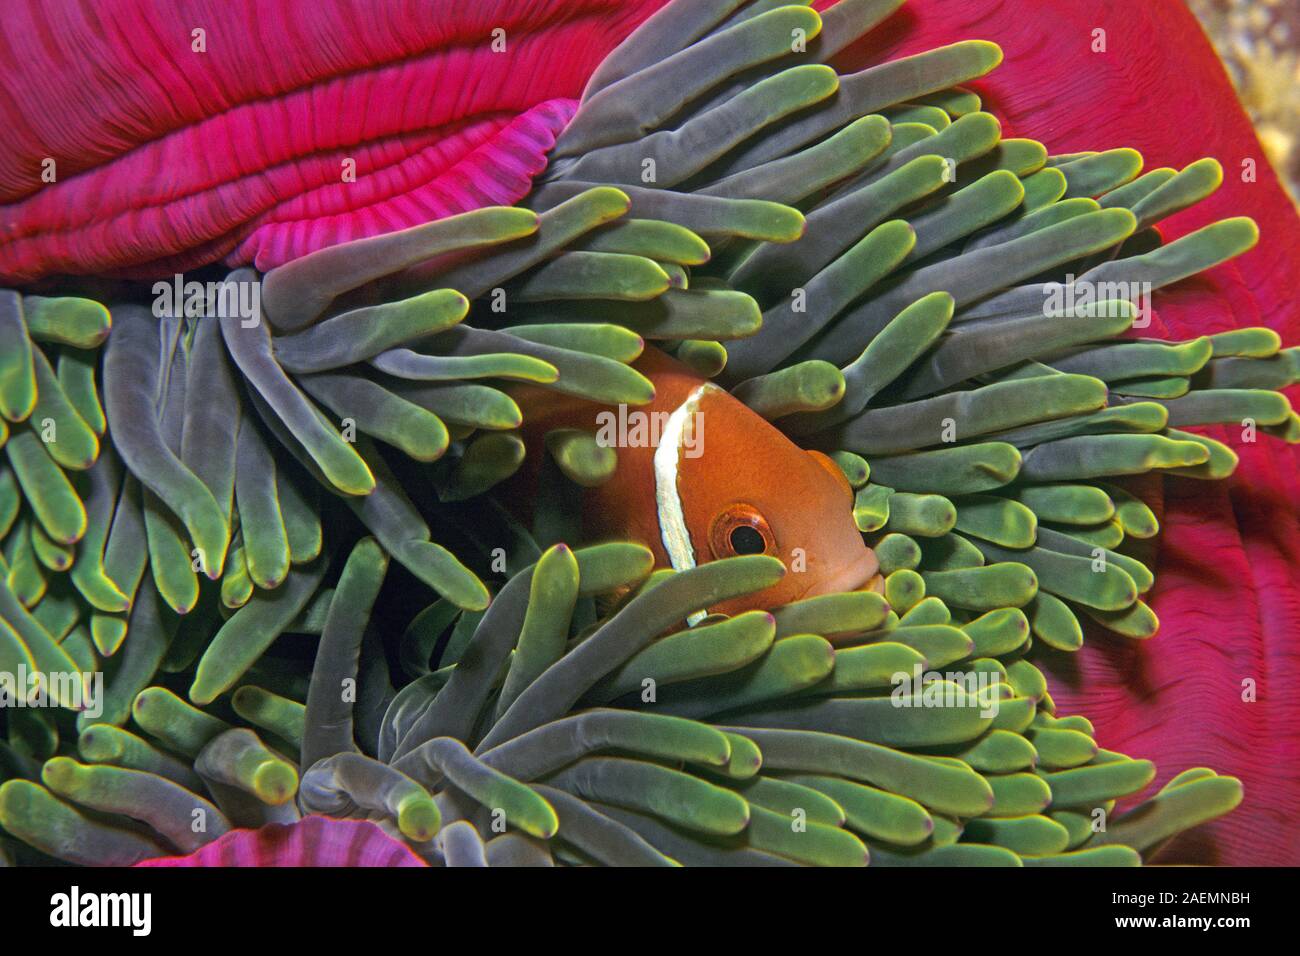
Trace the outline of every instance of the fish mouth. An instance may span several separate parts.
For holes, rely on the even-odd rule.
[[[817,595],[872,590],[883,594],[883,578],[879,572],[879,563],[873,550],[865,549],[863,554],[823,581],[811,583],[799,597],[809,597]]]

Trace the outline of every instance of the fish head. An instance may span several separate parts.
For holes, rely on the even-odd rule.
[[[719,387],[706,383],[692,390],[685,403],[673,411],[655,454],[656,503],[662,540],[673,568],[743,555],[766,554],[780,559],[787,569],[782,579],[767,589],[716,605],[708,610],[729,615],[757,608],[771,608],[815,595],[880,587],[878,560],[853,522],[853,490],[837,464],[821,452],[802,449],[773,425]]]
[[[598,486],[582,489],[583,540],[617,539],[641,542],[654,552],[656,567],[681,570],[736,555],[767,554],[781,559],[787,573],[772,587],[707,608],[710,612],[731,615],[754,609],[769,609],[810,596],[869,588],[883,592],[878,562],[853,521],[853,490],[839,467],[823,453],[801,448],[779,429],[723,389],[659,350],[648,346],[633,366],[654,384],[654,400],[642,406],[595,405],[533,387],[511,390],[525,410],[526,444],[533,449],[544,448],[543,436],[554,428],[577,428],[594,433],[598,443],[617,451],[614,475]],[[534,452],[505,499],[523,514],[536,498],[540,452]]]

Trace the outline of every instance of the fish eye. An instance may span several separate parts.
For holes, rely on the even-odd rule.
[[[729,539],[732,549],[737,555],[761,554],[765,550],[766,544],[761,534],[752,527],[742,525],[736,527],[731,531]]]
[[[730,506],[715,519],[711,530],[710,541],[715,558],[768,553],[775,550],[774,538],[766,520],[752,505],[738,503]]]

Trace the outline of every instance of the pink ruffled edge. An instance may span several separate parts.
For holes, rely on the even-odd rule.
[[[155,858],[137,863],[137,867],[418,867],[427,865],[404,844],[388,836],[373,822],[358,820],[338,820],[312,814],[292,824],[269,824],[257,830],[232,830],[190,855]]]
[[[219,261],[268,268],[322,247],[497,203],[511,204],[526,194],[593,67],[659,3],[592,0],[491,0],[456,6],[396,0],[379,16],[362,0],[231,0],[215,7],[186,0],[161,8],[150,0],[125,0],[98,10],[73,0],[19,0],[9,12],[0,49],[0,194],[0,283],[22,284],[49,276],[83,274],[150,278]],[[207,53],[190,51],[190,29],[201,24],[207,31]],[[42,158],[54,160],[57,181],[41,183]],[[499,30],[504,52],[491,47]]]

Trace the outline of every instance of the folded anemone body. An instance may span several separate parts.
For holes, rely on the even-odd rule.
[[[273,823],[256,830],[233,830],[187,856],[163,857],[148,860],[136,865],[146,867],[417,867],[426,865],[404,844],[386,835],[376,824],[362,820],[346,820],[310,815],[294,823]]]
[[[166,275],[217,261],[266,269],[323,247],[522,197],[572,110],[586,77],[600,60],[649,10],[651,5],[594,0],[556,2],[414,3],[380,17],[358,0],[157,4],[142,0],[102,7],[64,0],[54,3],[19,2],[8,8],[0,71],[0,116],[7,134],[0,148],[0,281],[20,283],[60,274]]]

